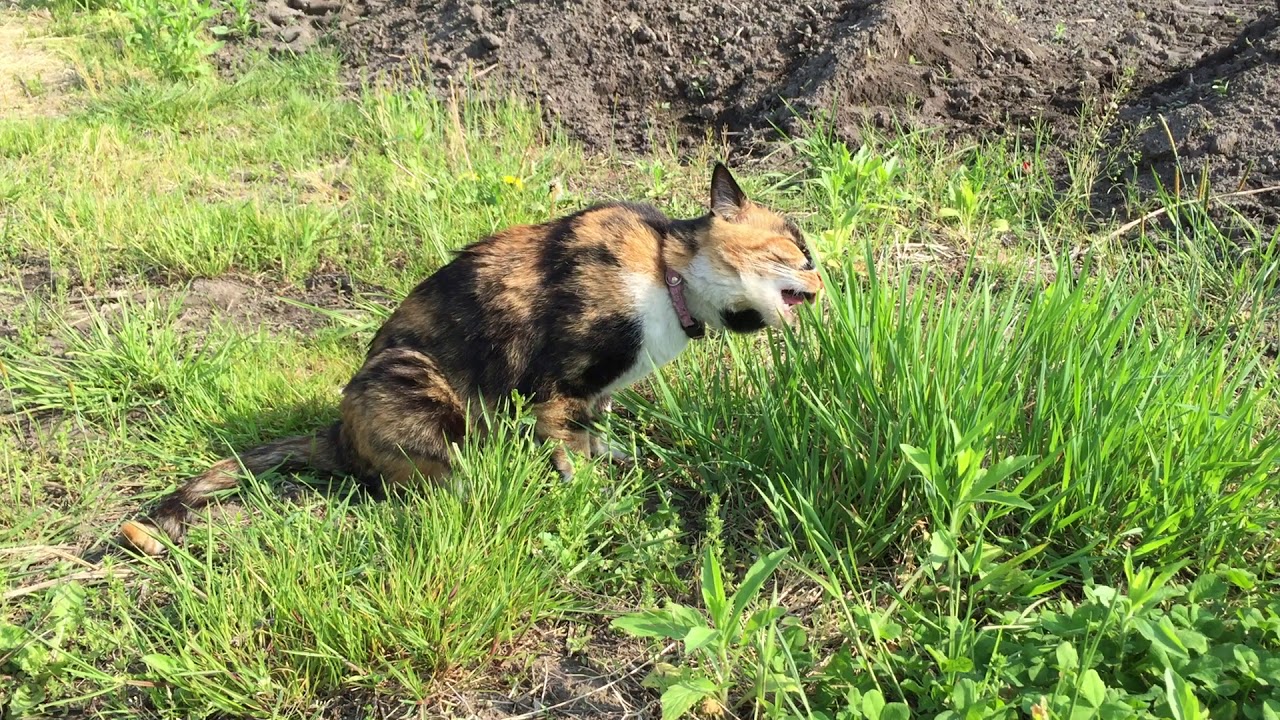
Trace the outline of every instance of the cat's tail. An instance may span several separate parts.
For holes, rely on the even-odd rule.
[[[173,543],[181,543],[192,512],[206,506],[214,493],[239,487],[241,468],[255,474],[271,470],[290,472],[311,470],[329,474],[340,474],[346,471],[339,443],[341,423],[337,423],[316,434],[293,437],[273,442],[251,449],[236,457],[221,460],[204,472],[188,480],[167,496],[143,519],[125,521],[120,529],[123,543],[144,554],[156,556],[165,554],[165,546],[159,538],[166,535]]]

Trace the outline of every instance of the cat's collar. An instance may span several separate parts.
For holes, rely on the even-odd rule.
[[[673,305],[685,333],[690,339],[701,339],[705,334],[705,324],[692,316],[688,309],[684,293],[685,282],[682,276],[670,267],[664,267],[664,279]]]

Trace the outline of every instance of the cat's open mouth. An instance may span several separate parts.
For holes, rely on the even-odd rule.
[[[807,292],[791,290],[781,290],[781,297],[784,304],[788,307],[794,306],[811,301],[815,298],[815,294]]]

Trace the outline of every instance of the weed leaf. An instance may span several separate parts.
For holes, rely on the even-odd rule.
[[[746,607],[759,591],[768,578],[776,569],[788,552],[790,548],[783,548],[774,551],[758,559],[748,570],[733,597],[732,616],[736,618],[741,616]]]
[[[948,529],[940,527],[934,531],[930,540],[930,555],[929,560],[933,568],[937,570],[947,563],[954,555],[957,549],[954,539]]]
[[[1097,671],[1091,668],[1081,675],[1079,689],[1080,694],[1091,708],[1100,708],[1105,699],[1106,686]]]
[[[44,701],[45,694],[42,688],[28,684],[21,684],[14,690],[7,707],[8,713],[7,717],[21,717]]]
[[[901,444],[900,447],[907,459],[920,473],[925,480],[929,481],[933,481],[933,469],[932,460],[929,454],[923,449],[907,444]]]
[[[885,701],[883,695],[879,689],[874,689],[863,695],[861,708],[864,716],[870,720],[879,720],[885,706]]]
[[[708,678],[685,678],[669,686],[661,696],[662,714],[663,720],[674,720],[683,716],[697,703],[707,697],[713,697],[716,692],[716,685]]]
[[[691,609],[677,603],[671,603],[665,610],[650,610],[618,617],[611,622],[612,626],[634,636],[677,640],[685,638],[692,628],[703,625],[702,621]]]
[[[1030,463],[1034,458],[1024,456],[1006,458],[996,463],[986,470],[981,481],[973,489],[973,502],[983,502],[983,497],[991,494],[1008,495],[1010,493],[994,493],[990,491],[1010,475]],[[1028,505],[1026,509],[1032,509]]]
[[[1020,497],[1014,493],[1002,491],[988,491],[974,498],[973,503],[986,503],[1020,508],[1033,512],[1035,508]]]
[[[746,624],[745,634],[750,637],[765,627],[772,623],[785,614],[785,608],[774,606],[763,608],[753,613]]]
[[[25,629],[19,626],[7,623],[0,623],[0,653],[5,655],[23,645],[27,637]]]
[[[911,716],[910,708],[907,704],[900,702],[886,704],[880,716],[882,720],[910,720]]]
[[[717,637],[718,632],[705,626],[698,626],[690,629],[684,638],[685,649],[686,653],[692,653],[706,645]]]
[[[1058,663],[1058,669],[1065,672],[1078,668],[1078,655],[1076,649],[1071,643],[1064,641],[1058,645],[1056,652],[1056,656]]]
[[[178,662],[172,657],[166,654],[152,653],[142,656],[141,660],[148,667],[162,677],[166,678],[170,678],[177,674],[178,668]]]
[[[1200,716],[1199,704],[1190,687],[1183,678],[1170,667],[1166,667],[1164,675],[1166,690],[1166,698],[1175,720],[1197,720]]]
[[[707,544],[702,567],[702,593],[705,605],[717,627],[723,628],[727,621],[724,612],[726,604],[726,598],[721,569],[711,544]]]
[[[1142,617],[1134,619],[1134,626],[1142,636],[1165,652],[1181,658],[1188,658],[1189,654],[1185,646],[1167,617],[1162,617],[1157,623]]]

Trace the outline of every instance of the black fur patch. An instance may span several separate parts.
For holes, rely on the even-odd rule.
[[[744,310],[721,310],[722,323],[729,331],[739,333],[749,333],[764,329],[767,325],[762,315],[756,309],[748,309]]]
[[[680,219],[669,221],[668,232],[667,236],[681,243],[686,251],[692,254],[696,252],[698,244],[697,239],[700,233],[704,231],[712,218],[711,214],[695,219]]]
[[[593,246],[584,251],[586,258],[590,263],[611,267],[621,267],[622,265],[616,254],[606,247],[600,246]]]
[[[592,360],[579,377],[566,379],[562,384],[566,394],[572,397],[586,398],[597,395],[636,363],[643,340],[643,330],[639,318],[619,315],[607,319],[592,328],[590,343],[594,346],[590,355]]]

